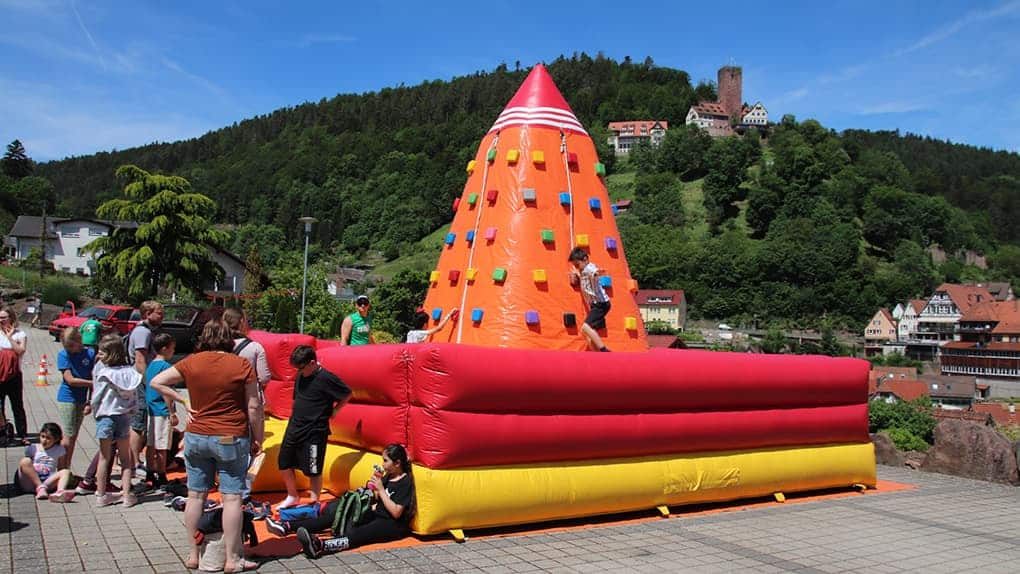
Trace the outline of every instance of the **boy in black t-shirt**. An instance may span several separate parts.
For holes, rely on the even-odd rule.
[[[322,486],[322,473],[330,419],[350,398],[351,390],[337,376],[318,365],[316,353],[310,346],[298,346],[293,351],[290,360],[291,365],[298,369],[298,375],[295,381],[293,408],[278,456],[278,466],[287,488],[287,497],[277,508],[286,508],[297,505],[300,501],[295,483],[294,469],[298,468],[309,478],[311,503],[318,502]]]

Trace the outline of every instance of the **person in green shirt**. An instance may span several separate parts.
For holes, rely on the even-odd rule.
[[[102,324],[94,318],[88,318],[79,328],[82,340],[82,344],[87,347],[97,348],[101,335]]]
[[[359,345],[374,344],[375,340],[371,332],[372,315],[370,302],[368,297],[364,295],[359,295],[355,301],[356,311],[345,317],[341,327],[341,345]]]

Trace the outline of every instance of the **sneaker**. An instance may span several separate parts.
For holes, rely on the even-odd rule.
[[[271,517],[266,517],[265,520],[266,525],[269,532],[279,537],[285,537],[288,533],[288,527],[287,522],[275,520]]]
[[[135,494],[131,493],[123,497],[123,504],[124,508],[129,508],[134,506],[139,503],[138,497]]]
[[[44,500],[48,498],[49,494],[46,487],[41,485],[36,488],[36,494],[35,498],[38,500]]]
[[[112,493],[108,492],[100,496],[97,493],[96,506],[99,507],[104,507],[116,504],[121,502],[121,493]]]
[[[70,502],[74,499],[76,494],[74,490],[67,489],[69,490],[60,490],[55,493],[49,497],[50,502],[57,503],[66,503]]]
[[[320,556],[322,549],[322,544],[318,537],[312,534],[305,527],[301,527],[297,530],[296,535],[297,539],[301,545],[305,555],[309,558],[314,559]]]
[[[82,479],[78,484],[75,490],[76,494],[84,496],[93,494],[97,491],[97,486],[94,481],[90,481]]]

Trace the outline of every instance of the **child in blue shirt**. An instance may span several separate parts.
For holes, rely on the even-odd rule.
[[[91,393],[93,369],[96,355],[95,349],[83,346],[81,332],[75,327],[69,327],[62,332],[63,349],[58,352],[57,367],[61,373],[62,379],[57,395],[57,404],[63,435],[61,443],[66,452],[64,464],[65,469],[70,467],[78,433],[85,415],[90,413],[89,397]]]
[[[154,360],[147,366],[145,374],[146,402],[149,416],[148,420],[146,457],[147,479],[153,489],[160,489],[167,481],[166,475],[167,455],[171,443],[173,430],[178,423],[176,413],[169,408],[161,394],[152,388],[150,383],[155,376],[171,367],[170,360],[175,352],[175,339],[169,333],[157,333],[152,340],[152,348],[158,353]]]

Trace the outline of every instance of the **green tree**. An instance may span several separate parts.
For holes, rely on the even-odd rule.
[[[98,255],[97,266],[102,275],[114,281],[133,299],[155,296],[161,287],[173,291],[180,289],[201,294],[202,285],[212,279],[221,278],[223,271],[213,260],[211,249],[221,247],[227,239],[223,232],[213,229],[211,219],[217,209],[215,203],[207,197],[193,191],[189,182],[182,177],[151,174],[133,165],[127,165],[117,169],[117,175],[123,186],[123,198],[110,199],[97,209],[97,215],[104,219],[137,222],[138,228],[128,226],[117,228],[108,236],[96,239],[87,248]]]
[[[668,130],[660,145],[657,164],[660,171],[667,171],[675,174],[685,181],[689,181],[703,176],[705,172],[705,155],[712,144],[712,139],[707,132],[694,125],[684,125]]]
[[[22,214],[41,214],[45,212],[52,214],[55,206],[55,193],[53,185],[46,179],[38,176],[28,176],[16,180],[11,183],[9,188],[17,207],[16,212]]]
[[[634,213],[642,223],[674,227],[681,227],[684,222],[683,193],[682,184],[670,173],[639,174],[635,180],[635,202]]]
[[[404,270],[399,272],[388,281],[379,286],[373,293],[373,309],[376,323],[372,326],[392,334],[398,341],[403,341],[408,331],[413,328],[413,319],[416,309],[423,304],[428,287],[427,275],[419,271]],[[461,315],[466,317],[468,312]]]
[[[768,329],[759,346],[762,352],[768,354],[778,354],[783,353],[787,346],[787,341],[783,330],[778,326],[770,326]]]
[[[19,140],[15,139],[7,146],[7,150],[0,162],[3,173],[12,179],[16,180],[27,177],[33,173],[33,161],[28,157],[25,149],[23,145]]]

